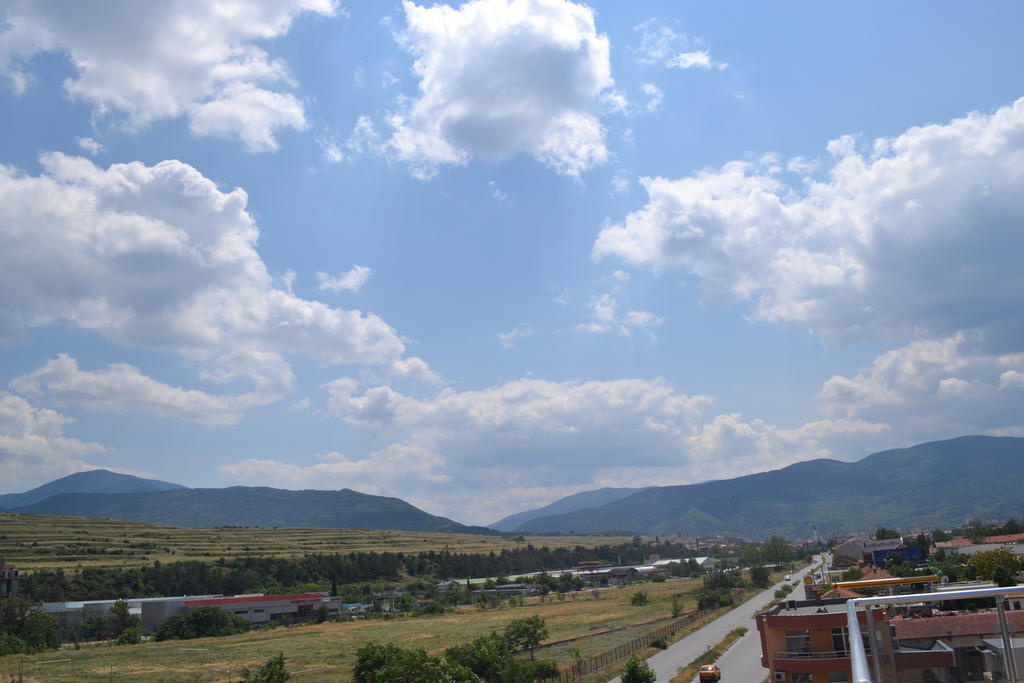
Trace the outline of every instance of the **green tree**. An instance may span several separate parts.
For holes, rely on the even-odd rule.
[[[171,615],[164,620],[158,628],[155,634],[155,640],[162,641],[172,639],[189,639],[197,637],[195,633],[190,627],[182,615]]]
[[[533,650],[549,635],[545,621],[542,617],[535,615],[534,616],[518,619],[511,622],[505,628],[504,636],[509,646],[510,651],[514,653],[524,651],[528,652],[533,660]]]
[[[999,585],[1016,585],[1016,576],[1024,567],[1020,558],[1008,548],[998,548],[998,549],[975,554],[967,560],[967,564],[975,569],[976,575],[980,579],[1004,581]]]
[[[761,552],[755,545],[744,545],[740,551],[739,557],[740,565],[743,567],[755,567],[763,564],[763,557]]]
[[[896,539],[900,538],[899,532],[880,526],[875,533],[875,539],[878,540],[892,539]]]
[[[122,599],[118,599],[111,607],[107,615],[106,624],[107,633],[111,636],[118,637],[126,630],[132,628],[138,629],[141,628],[141,621],[139,617],[130,613],[128,603]]]
[[[770,574],[767,568],[762,566],[753,566],[750,570],[750,577],[751,583],[758,587],[765,588],[769,587],[771,584]]]
[[[793,551],[789,544],[784,538],[777,536],[773,536],[762,544],[760,550],[765,564],[774,565],[789,563],[793,558]]]
[[[269,659],[255,672],[251,672],[247,669],[243,669],[241,681],[245,683],[283,683],[291,678],[285,667],[285,660],[282,652],[277,655]]]
[[[622,683],[654,683],[656,679],[656,674],[645,661],[641,660],[636,654],[631,654],[627,659],[622,673],[620,677]]]
[[[863,578],[863,571],[856,567],[852,567],[840,573],[840,581],[855,581]]]
[[[370,643],[358,649],[356,653],[356,660],[353,670],[353,680],[357,683],[477,683],[482,679],[465,667],[446,658],[432,657],[422,649],[405,649],[389,643],[384,645]]]
[[[116,640],[117,644],[140,644],[142,637],[140,627],[136,626],[131,626],[122,630],[118,635]]]
[[[5,650],[9,653],[20,652],[36,652],[60,646],[60,624],[53,615],[46,614],[41,603],[34,601],[23,595],[17,594],[0,600],[0,650]]]

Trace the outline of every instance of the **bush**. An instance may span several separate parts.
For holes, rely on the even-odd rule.
[[[282,683],[290,679],[290,675],[285,668],[285,661],[282,652],[277,655],[267,660],[259,670],[254,673],[245,668],[242,672],[242,681],[245,683]]]
[[[647,592],[642,590],[636,592],[631,596],[630,601],[631,606],[644,606],[648,604],[649,600]]]
[[[135,626],[127,627],[117,636],[116,643],[120,645],[131,644],[137,644],[141,642],[141,631],[139,627]]]
[[[623,671],[620,677],[622,683],[654,683],[656,680],[656,675],[646,662],[639,659],[635,654],[631,654],[626,661]]]
[[[649,646],[663,650],[667,649],[668,645],[666,641],[663,637],[652,639]]]
[[[173,615],[167,618],[158,629],[155,636],[158,641],[170,639],[188,639],[229,635],[247,632],[250,627],[249,621],[214,606],[205,606],[189,612],[183,617],[179,615]]]
[[[8,634],[0,634],[0,656],[22,653],[27,653],[31,651],[25,641],[15,636]]]

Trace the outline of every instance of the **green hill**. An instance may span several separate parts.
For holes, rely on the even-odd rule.
[[[777,534],[789,537],[812,537],[812,522],[820,533],[856,531],[880,524],[894,528],[956,526],[972,515],[987,519],[1003,519],[1024,515],[1024,438],[967,436],[872,454],[855,463],[819,459],[800,463],[779,470],[699,484],[650,488],[596,508],[531,519],[515,528],[516,533],[593,533],[612,530],[664,535],[677,533],[688,536],[729,533],[758,539]]]
[[[463,525],[446,518],[429,514],[400,499],[365,494],[350,490],[307,490],[295,491],[261,487],[230,487],[222,489],[183,489],[146,493],[103,494],[69,493],[58,495],[36,503],[10,510],[19,513],[110,518],[184,527],[239,526],[267,526],[325,528],[344,528],[467,533],[495,533],[489,529]]]
[[[75,473],[48,483],[26,492],[0,495],[0,509],[9,509],[33,504],[57,495],[68,493],[90,493],[101,494],[134,493],[161,491],[186,488],[178,484],[143,478],[125,474],[117,473],[102,469]]]
[[[490,528],[505,532],[512,531],[521,525],[532,519],[552,515],[573,512],[598,507],[645,489],[639,488],[616,488],[606,487],[596,490],[580,492],[560,499],[546,506],[513,514],[487,526]]]

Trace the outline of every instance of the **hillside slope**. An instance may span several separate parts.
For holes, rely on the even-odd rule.
[[[306,490],[296,491],[262,487],[230,487],[222,489],[183,489],[141,494],[62,494],[34,504],[13,509],[17,513],[60,515],[122,519],[174,526],[275,526],[321,528],[351,528],[470,533],[495,533],[488,529],[463,525],[446,518],[429,514],[400,499],[365,494],[350,490]]]
[[[820,533],[853,531],[879,524],[901,528],[913,526],[952,527],[975,515],[985,519],[1003,519],[1024,514],[1024,438],[967,436],[872,454],[856,462],[814,460],[795,464],[779,470],[693,485],[654,487],[593,509],[532,519],[514,529],[518,533],[623,531],[633,533],[699,535],[730,533],[758,539],[777,534],[789,537],[812,537],[812,522]]]
[[[600,489],[576,493],[557,500],[550,504],[542,507],[513,514],[489,525],[490,528],[505,532],[513,531],[519,526],[535,518],[578,511],[598,507],[615,501],[646,489],[640,488],[618,488],[606,487]]]
[[[59,494],[75,493],[112,494],[153,492],[186,488],[178,484],[113,472],[102,469],[75,473],[48,483],[26,492],[0,495],[0,509],[7,509],[34,504]]]

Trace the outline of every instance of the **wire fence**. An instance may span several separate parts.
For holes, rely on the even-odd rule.
[[[631,654],[649,647],[654,640],[669,638],[677,632],[692,625],[703,614],[696,612],[688,614],[669,623],[650,630],[645,634],[602,653],[586,658],[582,658],[560,671],[559,683],[573,683],[610,666],[626,658]]]

